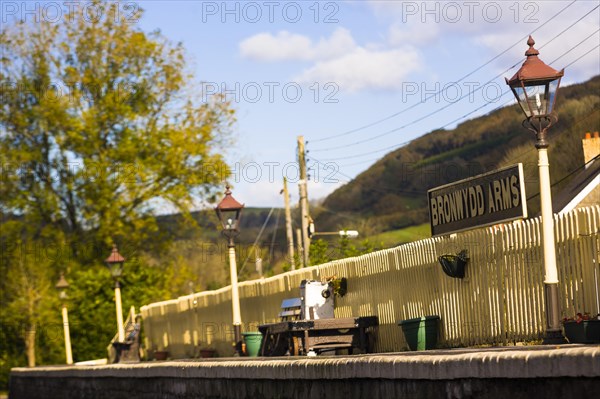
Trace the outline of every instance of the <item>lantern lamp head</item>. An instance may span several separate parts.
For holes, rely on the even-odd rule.
[[[225,234],[234,234],[238,232],[242,209],[244,208],[244,204],[240,203],[233,197],[229,186],[227,184],[226,189],[225,196],[215,209],[216,212]]]
[[[69,285],[67,281],[64,276],[64,273],[61,272],[60,277],[57,283],[56,283],[55,287],[59,292],[59,297],[61,300],[65,300],[68,298],[67,294],[67,290],[69,287]]]
[[[118,251],[116,244],[113,244],[113,248],[111,254],[104,260],[113,278],[116,279],[120,278],[123,272],[123,266],[125,259]]]
[[[535,41],[530,35],[527,43],[529,47],[525,54],[527,58],[521,67],[511,79],[505,79],[515,96],[527,119],[534,118],[548,118],[553,111],[556,100],[556,96],[561,79],[564,74],[564,70],[558,71],[545,64],[543,61],[538,58],[539,51],[534,48]]]

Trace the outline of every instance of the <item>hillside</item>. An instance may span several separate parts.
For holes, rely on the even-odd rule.
[[[311,213],[319,231],[334,231],[340,229],[354,229],[359,231],[361,240],[353,242],[359,245],[365,237],[372,245],[387,247],[429,235],[426,193],[430,188],[519,162],[524,164],[529,215],[536,214],[539,208],[537,158],[533,135],[521,126],[522,116],[517,106],[510,106],[464,123],[451,130],[436,130],[416,139],[406,146],[389,153],[352,181],[327,197],[321,206],[311,205]],[[228,280],[226,241],[221,237],[217,219],[213,209],[192,213],[195,223],[186,223],[181,215],[165,215],[158,218],[160,230],[175,241],[167,257],[158,256],[155,262],[170,262],[179,270],[187,270],[197,278],[197,289],[221,288]],[[569,181],[568,177],[584,164],[580,141],[585,132],[600,130],[600,76],[585,83],[562,88],[558,102],[559,122],[549,130],[551,173],[554,195]],[[289,267],[282,209],[274,209],[255,248],[253,245],[271,210],[267,208],[245,208],[242,217],[241,234],[236,241],[240,280],[259,277],[255,267],[255,258],[261,257],[264,275],[277,274]],[[334,247],[338,245],[336,238],[322,237]],[[295,209],[293,219],[299,221],[299,216]]]
[[[428,189],[519,162],[524,163],[529,214],[535,214],[539,208],[537,166],[537,155],[532,134],[521,126],[523,117],[518,105],[513,105],[465,122],[450,130],[436,130],[417,138],[407,145],[389,153],[349,183],[341,187],[326,198],[320,208],[313,209],[313,217],[321,230],[344,228],[358,228],[368,235],[428,222],[427,199],[426,194]],[[551,177],[554,195],[568,182],[568,177],[584,164],[580,141],[585,132],[600,130],[600,75],[584,83],[560,88],[557,104],[559,122],[549,130],[550,147],[549,151]]]
[[[191,220],[186,220],[181,214],[162,215],[157,217],[159,229],[165,237],[173,241],[166,254],[150,254],[152,264],[171,264],[178,274],[188,274],[193,281],[195,290],[216,289],[228,284],[229,276],[227,249],[227,241],[221,234],[222,229],[214,211],[209,209],[191,213]],[[274,209],[270,216],[271,209],[247,207],[242,211],[240,234],[236,239],[236,252],[238,264],[238,276],[240,281],[259,277],[254,261],[258,256],[262,261],[264,275],[271,275],[282,272],[289,263],[286,258],[287,254],[284,213],[282,209]],[[264,225],[264,229],[256,247],[253,245]],[[187,292],[188,286],[178,287],[182,295]]]

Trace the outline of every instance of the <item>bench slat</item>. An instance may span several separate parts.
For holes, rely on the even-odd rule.
[[[300,308],[301,306],[301,298],[290,298],[288,299],[284,299],[282,302],[281,307],[282,309],[287,308],[296,308],[294,307]]]
[[[286,310],[279,313],[279,317],[284,317],[300,315],[301,314],[301,310],[299,309],[295,310]]]

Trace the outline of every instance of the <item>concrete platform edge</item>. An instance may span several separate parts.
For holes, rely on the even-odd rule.
[[[11,378],[139,378],[179,378],[226,379],[303,380],[385,379],[434,380],[509,378],[514,379],[575,377],[600,377],[600,346],[583,346],[566,345],[557,347],[539,347],[526,350],[519,349],[436,351],[417,353],[393,353],[369,355],[303,358],[237,358],[184,361],[150,362],[96,366],[51,366],[31,368],[15,368],[11,370]]]

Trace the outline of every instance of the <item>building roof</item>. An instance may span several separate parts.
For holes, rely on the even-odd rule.
[[[561,214],[571,211],[597,187],[600,185],[600,154],[586,164],[586,168],[575,176],[571,181],[558,195],[553,198],[553,212]]]

